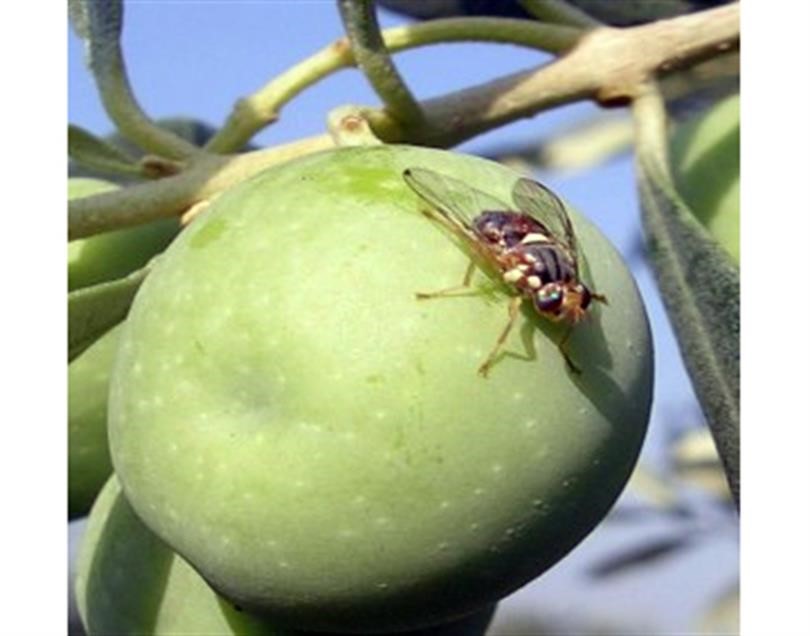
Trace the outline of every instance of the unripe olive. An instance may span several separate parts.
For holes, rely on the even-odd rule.
[[[236,609],[215,594],[198,574],[141,523],[122,494],[114,476],[106,484],[92,508],[78,558],[75,590],[80,617],[88,636],[105,636],[131,634],[147,634],[154,636],[202,635],[281,636],[286,632]]]
[[[144,225],[112,231],[68,242],[68,289],[72,290],[116,279],[125,276],[144,265],[155,255],[163,250],[180,230],[179,220],[175,219],[161,219]],[[118,188],[115,184],[97,179],[85,178],[73,178],[68,180],[68,199],[83,197]]]
[[[113,471],[109,454],[107,434],[107,401],[112,364],[119,341],[120,326],[116,326],[95,342],[68,366],[68,487],[69,519],[83,515],[89,511],[95,497]]]
[[[739,263],[740,194],[739,95],[734,95],[713,106],[706,112],[678,128],[672,142],[672,163],[677,186],[685,201],[718,242],[729,252],[735,262]]]
[[[221,593],[240,605],[298,628],[338,632],[389,631],[437,623],[492,604],[556,563],[600,522],[622,489],[636,461],[649,416],[652,380],[651,342],[646,315],[631,275],[615,250],[594,226],[571,211],[581,247],[583,275],[592,290],[606,295],[610,305],[592,303],[588,319],[574,327],[568,349],[582,374],[570,372],[557,346],[566,328],[552,325],[525,303],[502,354],[486,378],[476,372],[506,324],[510,295],[479,271],[468,295],[420,300],[414,295],[460,284],[470,259],[457,241],[424,213],[426,205],[402,180],[405,168],[427,168],[465,182],[507,202],[517,175],[502,165],[458,154],[403,145],[322,152],[269,170],[221,195],[171,246],[138,293],[124,329],[111,388],[110,438],[113,461],[127,497],[145,523],[188,561]]]

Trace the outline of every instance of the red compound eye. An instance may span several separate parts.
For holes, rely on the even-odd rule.
[[[535,294],[534,301],[537,308],[543,312],[556,313],[563,301],[563,291],[556,285],[546,285]]]

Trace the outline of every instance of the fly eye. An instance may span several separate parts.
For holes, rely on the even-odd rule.
[[[562,304],[563,296],[562,291],[557,287],[550,289],[544,288],[538,291],[535,297],[535,303],[538,309],[545,312],[556,312]]]

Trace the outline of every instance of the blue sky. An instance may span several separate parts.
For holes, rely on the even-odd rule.
[[[132,85],[143,108],[153,117],[188,115],[215,125],[223,121],[237,97],[250,93],[293,64],[326,45],[343,32],[333,1],[304,1],[220,2],[176,0],[172,2],[132,1],[127,3],[123,44]],[[401,72],[418,97],[430,97],[538,64],[548,58],[535,51],[494,44],[452,44],[405,52],[395,58]],[[540,178],[598,225],[622,253],[630,253],[638,236],[639,216],[631,156],[619,157],[598,168],[579,174],[539,174]],[[637,258],[632,265],[652,322],[656,351],[656,388],[653,417],[643,459],[653,465],[659,463],[669,425],[683,428],[701,422],[700,414],[649,271]],[[348,103],[375,104],[379,102],[360,73],[347,69],[303,93],[284,110],[280,121],[255,139],[260,145],[273,144],[323,132],[326,113],[333,107]],[[465,143],[459,150],[471,153],[484,153],[496,146],[538,139],[596,112],[591,104],[577,104],[507,126]],[[83,63],[82,43],[71,32],[69,36],[68,79],[68,112],[70,121],[102,135],[112,130]],[[710,556],[694,557],[688,569],[670,575],[676,586],[682,589],[696,574],[726,580],[735,575],[736,541],[722,540]],[[673,592],[659,590],[651,601],[671,627],[686,628],[678,616],[696,610],[707,590]],[[574,564],[566,570],[559,566],[552,573],[560,582],[557,588],[543,587],[547,598],[559,598],[560,607],[564,607],[564,591],[580,583]],[[584,562],[595,541],[621,543],[623,537],[607,532],[588,540],[571,563]],[[649,587],[642,582],[614,592],[625,602]],[[380,13],[383,26],[402,24],[405,20],[386,12]],[[598,595],[606,606],[613,597],[601,590]]]

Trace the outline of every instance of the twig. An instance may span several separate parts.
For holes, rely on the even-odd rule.
[[[586,34],[570,52],[556,62],[421,103],[427,124],[405,129],[384,111],[364,110],[362,115],[371,124],[374,134],[385,142],[405,141],[441,147],[450,147],[486,131],[559,105],[590,98],[609,103],[621,103],[631,99],[649,77],[687,67],[736,47],[739,42],[739,8],[736,4],[628,29],[600,28]],[[284,146],[225,159],[203,158],[193,161],[183,174],[152,183],[71,201],[69,205],[70,236],[76,238],[128,224],[136,224],[161,217],[181,214],[191,205],[270,165],[333,146],[329,136],[323,135]]]
[[[569,53],[550,64],[497,79],[488,83],[422,102],[427,125],[402,130],[397,141],[406,139],[412,143],[448,148],[481,133],[556,106],[589,98],[608,106],[627,104],[650,77],[672,73],[717,55],[724,54],[739,46],[739,6],[735,3],[720,8],[631,28],[621,29],[603,27],[587,33]],[[389,142],[398,127],[382,110],[367,115],[377,135]]]
[[[97,195],[70,200],[68,214],[69,240],[76,239],[117,228],[144,223],[161,218],[181,215],[192,206],[205,200],[271,166],[286,162],[297,157],[334,147],[330,135],[320,135],[264,150],[228,157],[201,155],[194,159],[183,173],[153,182],[138,184],[115,191],[112,197]]]
[[[283,106],[308,87],[338,71],[356,65],[348,40],[342,38],[292,67],[250,96],[238,101],[223,127],[204,147],[208,150],[219,153],[234,151],[244,146],[258,131],[277,120]],[[560,54],[571,48],[580,36],[579,30],[536,23],[526,20],[495,18],[450,18],[433,20],[412,25],[385,30],[382,34],[386,48],[392,53],[437,43],[472,41],[496,42],[524,46],[542,51]]]

